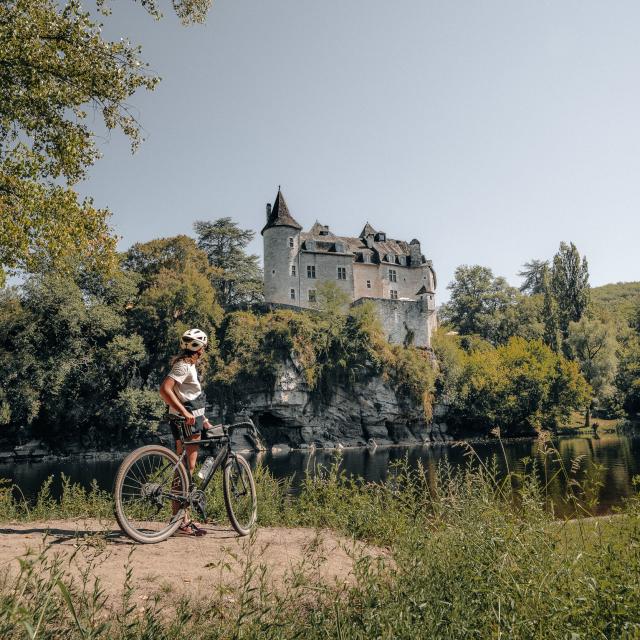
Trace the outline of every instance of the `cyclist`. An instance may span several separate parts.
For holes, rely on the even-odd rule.
[[[169,414],[184,416],[187,427],[191,428],[192,434],[185,441],[200,441],[202,431],[211,427],[204,414],[206,401],[198,376],[196,365],[204,353],[208,343],[206,332],[196,328],[185,331],[180,340],[180,353],[172,359],[170,372],[160,385],[160,395],[169,408]],[[202,536],[207,533],[200,525],[190,520],[188,512],[185,512],[184,520],[177,531],[177,535],[194,536]],[[192,446],[187,448],[186,459],[192,476],[197,462],[198,447]],[[181,435],[176,425],[172,423],[172,431],[175,441],[177,454],[181,456],[184,446]],[[175,502],[173,508],[174,515],[179,508]]]

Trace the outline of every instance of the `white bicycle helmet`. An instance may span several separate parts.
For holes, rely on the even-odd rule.
[[[180,348],[192,351],[196,351],[203,347],[206,347],[208,343],[208,338],[205,332],[197,328],[193,328],[186,331],[180,338]]]

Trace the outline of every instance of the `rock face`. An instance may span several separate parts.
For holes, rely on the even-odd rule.
[[[245,410],[251,415],[267,444],[285,444],[291,447],[307,447],[313,445],[319,447],[364,446],[372,440],[377,444],[410,443],[437,441],[445,441],[440,434],[443,430],[425,422],[422,407],[399,398],[389,383],[379,376],[371,377],[348,388],[337,386],[328,400],[319,401],[311,393],[300,371],[293,361],[289,360],[280,365],[274,389],[249,392],[244,403]]]

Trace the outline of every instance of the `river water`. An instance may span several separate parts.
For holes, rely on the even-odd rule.
[[[340,466],[349,475],[360,477],[368,481],[382,481],[393,471],[393,462],[407,458],[410,465],[415,467],[420,463],[429,471],[434,471],[441,462],[456,466],[467,464],[470,458],[490,461],[494,456],[500,473],[510,470],[523,470],[523,459],[538,459],[540,475],[544,475],[545,456],[541,454],[538,441],[529,439],[514,439],[500,442],[496,440],[476,442],[470,445],[474,452],[470,457],[468,447],[453,444],[404,447],[379,447],[374,451],[363,449],[344,449],[339,453]],[[584,437],[561,437],[554,442],[567,469],[576,458],[580,463],[576,476],[578,480],[583,479],[588,472],[600,467],[599,502],[595,513],[606,513],[636,491],[632,483],[633,476],[640,475],[640,437],[604,433],[600,438]],[[110,490],[120,460],[61,460],[44,462],[0,464],[0,478],[6,478],[19,487],[26,497],[33,499],[42,483],[51,475],[55,476],[52,493],[57,496],[60,491],[60,474],[64,473],[73,481],[88,487],[93,478],[102,489]],[[336,451],[318,450],[312,453],[299,451],[282,454],[266,453],[252,456],[253,465],[259,460],[278,478],[292,477],[292,489],[294,493],[305,473],[315,473],[318,467],[328,467],[336,461]],[[560,504],[559,496],[564,493],[565,481],[562,474],[551,485],[550,492]],[[558,465],[547,459],[547,478]]]

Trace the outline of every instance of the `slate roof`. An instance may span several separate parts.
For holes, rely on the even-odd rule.
[[[359,237],[336,236],[317,220],[309,231],[300,233],[303,250],[310,250],[304,245],[308,239],[314,241],[312,251],[323,253],[336,253],[335,242],[342,242],[345,247],[345,252],[354,254],[356,261],[362,261],[362,255],[370,255],[370,262],[376,262],[388,255],[399,256],[410,256],[409,244],[404,241],[400,241],[387,238],[384,242],[373,242],[369,247],[365,241],[366,236],[375,235],[376,231],[367,223]]]
[[[281,190],[279,189],[267,223],[260,233],[263,234],[265,230],[277,226],[285,226],[300,230],[303,228],[291,215]]]

